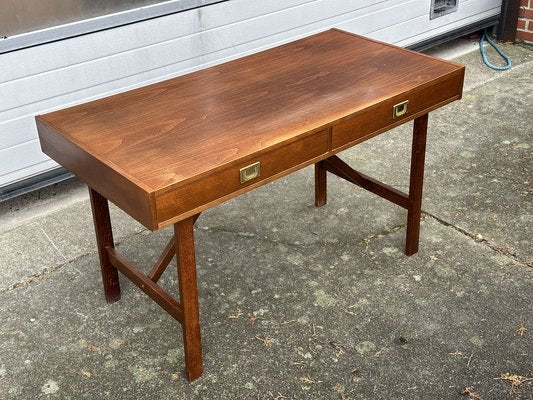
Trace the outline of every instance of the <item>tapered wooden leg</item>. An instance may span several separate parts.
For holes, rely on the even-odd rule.
[[[420,224],[423,184],[425,155],[428,115],[426,114],[414,120],[411,162],[410,181],[409,191],[408,214],[405,254],[409,256],[415,254],[418,250],[419,242]]]
[[[315,163],[315,206],[318,207],[325,205],[327,201],[327,170],[325,165],[326,161],[323,160]]]
[[[177,264],[179,284],[180,302],[182,307],[183,317],[182,326],[187,380],[191,381],[201,376],[203,370],[199,315],[198,297],[195,256],[194,237],[193,228],[195,217],[193,216],[174,224],[175,233]]]
[[[106,247],[114,247],[111,223],[108,203],[107,199],[91,188],[89,186],[89,192],[92,210],[94,225],[103,281],[104,291],[106,300],[109,304],[118,301],[121,297],[118,273],[117,269],[111,264]]]

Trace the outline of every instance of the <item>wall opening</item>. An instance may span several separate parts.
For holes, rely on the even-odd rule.
[[[459,0],[431,0],[430,19],[434,19],[453,12],[457,11],[458,5]]]

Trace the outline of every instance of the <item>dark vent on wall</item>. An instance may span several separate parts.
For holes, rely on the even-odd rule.
[[[459,0],[431,0],[430,19],[434,19],[453,12],[457,11],[458,5]]]

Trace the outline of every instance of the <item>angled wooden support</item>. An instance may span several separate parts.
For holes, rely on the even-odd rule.
[[[193,227],[200,214],[195,215],[176,223],[174,229],[174,234],[161,255],[149,273],[145,274],[126,258],[119,253],[114,247],[107,199],[89,187],[99,254],[106,298],[108,302],[117,301],[120,297],[120,290],[118,276],[118,270],[131,281],[175,319],[182,324],[185,355],[185,370],[187,379],[191,381],[201,376],[203,370],[197,285]],[[180,302],[176,301],[169,293],[159,286],[157,282],[175,255],[177,259],[177,266]]]
[[[175,319],[181,323],[183,320],[182,306],[163,289],[155,283],[147,276],[143,273],[134,265],[112,247],[107,247],[106,250],[109,256],[111,263],[115,267],[151,298]]]
[[[175,244],[176,240],[174,235],[169,241],[165,247],[161,255],[151,270],[148,274],[148,276],[152,281],[156,283],[164,272],[168,266],[175,254]],[[202,213],[198,213],[192,217],[193,219],[193,226],[201,214]]]
[[[175,254],[175,238],[173,235],[165,247],[161,255],[151,270],[148,274],[148,278],[152,280],[155,283],[157,283],[159,279],[168,266]]]
[[[418,252],[423,182],[428,115],[426,114],[414,120],[410,177],[409,194],[403,192],[355,170],[335,155],[329,157],[315,164],[315,203],[317,207],[325,204],[327,199],[326,176],[326,171],[357,185],[408,210],[405,254],[409,256]]]
[[[404,208],[408,208],[409,196],[405,193],[378,181],[364,174],[353,169],[346,163],[336,156],[332,156],[325,160],[326,162],[326,170],[340,177],[388,200]]]

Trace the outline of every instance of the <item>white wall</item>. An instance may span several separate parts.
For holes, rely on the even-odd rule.
[[[54,162],[41,153],[32,116],[165,79],[263,49],[334,26],[363,35],[403,46],[412,44],[499,14],[502,0],[460,0],[458,12],[429,21],[430,0],[232,0],[197,9],[0,55],[0,187],[56,167]]]

